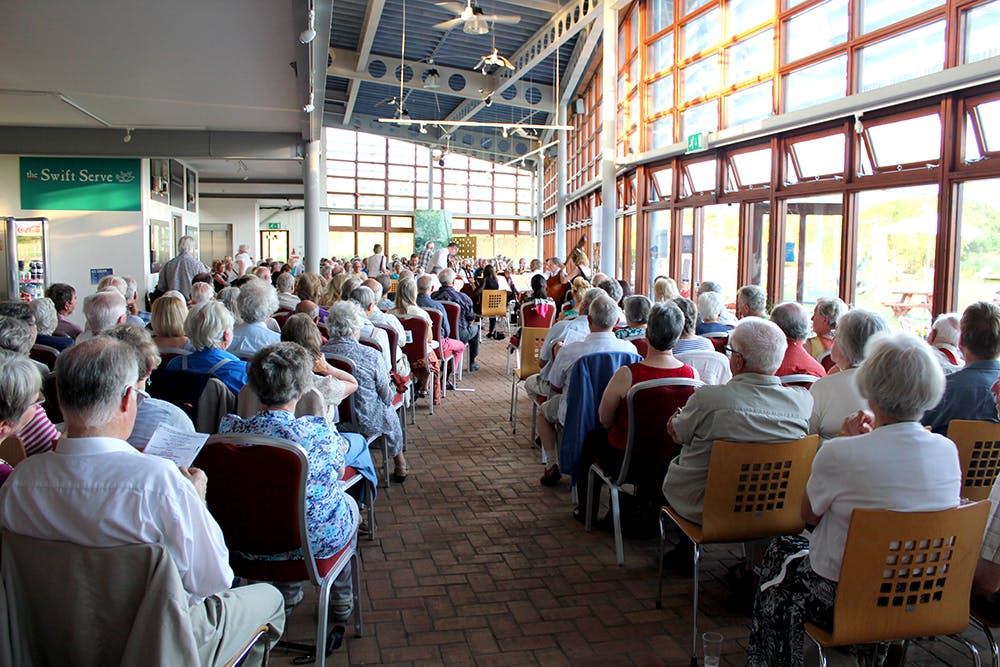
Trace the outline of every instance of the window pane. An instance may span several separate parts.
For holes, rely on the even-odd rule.
[[[694,209],[686,208],[681,210],[681,277],[679,288],[683,297],[691,298],[692,290],[693,253],[694,247],[693,241],[694,227]]]
[[[709,0],[684,0],[684,14],[688,14],[702,6],[706,4]]]
[[[673,34],[669,33],[649,46],[648,55],[649,64],[648,69],[650,74],[670,68],[673,64],[674,57],[673,48]]]
[[[349,214],[330,214],[328,222],[330,227],[342,227],[353,228],[353,216]]]
[[[383,180],[357,180],[357,188],[358,194],[385,194],[386,182]]]
[[[331,208],[350,209],[355,208],[355,194],[328,194],[327,199],[327,206]]]
[[[774,14],[774,3],[769,0],[731,0],[728,4],[728,26],[727,35],[739,34],[772,18]]]
[[[328,160],[327,165],[327,173],[331,176],[343,176],[353,178],[355,175],[356,170],[354,161],[348,162],[332,160]]]
[[[716,281],[722,286],[724,299],[728,303],[736,300],[737,282],[739,206],[722,204],[703,207],[702,248],[702,281]]]
[[[408,258],[413,250],[413,233],[391,232],[388,235],[388,244],[385,252],[389,254],[396,254]]]
[[[976,107],[976,111],[983,133],[987,151],[1000,151],[1000,100],[980,104]]]
[[[943,68],[945,51],[945,21],[942,20],[889,39],[876,43],[861,50],[860,73],[860,88],[862,92],[904,81],[923,75],[939,71]]]
[[[847,82],[847,56],[842,55],[794,72],[784,77],[784,111],[788,112],[846,96]]]
[[[857,196],[858,222],[857,239],[856,304],[882,313],[893,328],[926,332],[931,320],[935,248],[938,225],[938,185],[912,187],[860,192]]]
[[[653,172],[652,177],[656,184],[656,188],[659,194],[659,199],[664,200],[668,199],[672,196],[673,174],[672,169],[663,169]]]
[[[737,175],[739,185],[744,186],[759,184],[770,183],[771,177],[771,148],[766,148],[759,150],[735,154],[731,156]]]
[[[649,20],[650,24],[649,31],[650,34],[655,34],[669,27],[673,22],[674,8],[674,4],[673,0],[650,0],[649,7],[649,11],[650,15]]]
[[[798,165],[803,180],[817,177],[843,174],[844,168],[845,138],[841,133],[833,135],[795,143],[790,148]],[[786,171],[786,176],[790,182],[794,182],[795,172],[790,163]]]
[[[361,215],[358,221],[359,227],[376,228],[381,228],[383,225],[383,216]]]
[[[735,92],[727,98],[727,127],[732,127],[770,116],[772,112],[773,103],[772,98],[772,82],[768,81],[761,84]]]
[[[774,52],[773,30],[769,29],[733,45],[728,51],[729,59],[728,84],[732,85],[743,81],[772,71]]]
[[[414,199],[411,197],[397,197],[389,196],[388,210],[405,211],[414,209]]]
[[[359,177],[379,179],[385,179],[386,171],[386,165],[384,162],[380,163],[359,163],[357,165]]]
[[[840,246],[843,218],[842,198],[839,194],[788,200],[785,215],[785,231],[783,285],[781,300],[793,300],[805,304],[815,304],[818,297],[838,297],[840,254]]]
[[[964,13],[964,23],[963,30],[964,34],[963,63],[969,63],[998,55],[1000,51],[996,37],[1000,28],[1000,1],[995,1],[970,9]]]
[[[648,218],[650,230],[650,279],[647,294],[652,295],[652,285],[657,276],[670,276],[669,257],[672,211],[668,210],[651,211]]]
[[[683,137],[701,131],[713,132],[718,129],[718,100],[712,100],[710,101],[690,108],[682,113],[682,123]]]
[[[328,239],[328,251],[331,257],[344,258],[350,258],[354,256],[355,252],[355,243],[354,232],[348,231],[330,231]]]
[[[1000,179],[968,181],[960,185],[960,198],[961,204],[959,233],[960,245],[957,312],[961,313],[967,306],[976,301],[993,299],[1000,286],[996,279],[1000,274],[1000,255],[995,251],[1000,245],[1000,206],[997,201],[996,193],[1000,187]]]
[[[749,205],[750,211],[751,254],[750,279],[751,283],[767,289],[768,260],[769,239],[770,207],[768,203],[755,203]]]
[[[413,218],[408,216],[394,216],[390,218],[390,227],[394,229],[413,229]]]
[[[647,87],[648,98],[647,103],[647,111],[651,114],[668,110],[674,106],[673,99],[673,76],[668,76],[658,79],[650,83]]]
[[[976,111],[968,110],[966,116],[964,142],[964,147],[962,159],[966,163],[972,163],[981,160],[983,156],[974,133],[974,129],[971,116]]]
[[[329,192],[349,193],[353,193],[355,189],[355,180],[351,178],[335,178],[331,177],[327,179],[327,188]]]
[[[673,143],[673,119],[672,115],[667,115],[647,124],[648,131],[647,145],[649,149],[655,149],[671,145]]]
[[[883,125],[873,126],[867,130],[870,138],[877,167],[887,167],[918,162],[939,163],[941,147],[941,123],[939,114],[925,116]]]
[[[716,179],[716,159],[685,164],[685,169],[693,187],[693,192],[707,192],[715,189]]]
[[[784,62],[788,63],[833,46],[844,43],[847,39],[848,27],[848,0],[829,0],[787,21],[784,34],[785,54]]]
[[[364,208],[371,209],[385,209],[385,195],[358,195],[358,208],[360,209]]]
[[[942,0],[910,0],[903,2],[896,0],[861,0],[862,33],[867,33],[896,22],[942,4]]]
[[[683,54],[685,58],[695,55],[717,44],[721,34],[720,18],[721,14],[719,8],[714,8],[685,25],[683,29]],[[702,1],[697,4],[704,4]]]
[[[718,90],[720,85],[719,72],[719,55],[712,55],[688,65],[682,72],[683,92],[682,101],[686,102],[696,98],[704,96]]]

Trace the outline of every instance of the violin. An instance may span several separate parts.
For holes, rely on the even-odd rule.
[[[571,286],[572,276],[564,280],[567,273],[564,269],[559,269],[561,270],[546,280],[546,291],[548,296],[553,299],[559,308],[562,304]],[[588,241],[585,233],[577,243],[573,250],[567,256],[566,263],[569,263],[573,254],[577,250],[582,250]],[[577,269],[576,276],[579,273]]]

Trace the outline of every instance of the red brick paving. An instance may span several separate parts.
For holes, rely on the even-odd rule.
[[[476,392],[450,392],[442,407],[430,417],[424,400],[419,401],[416,426],[407,425],[409,477],[405,484],[381,491],[376,506],[377,540],[360,542],[363,561],[365,637],[355,639],[349,631],[343,646],[328,659],[327,665],[436,665],[484,667],[534,665],[687,665],[690,651],[691,580],[667,573],[662,611],[654,608],[656,580],[655,540],[625,542],[626,566],[616,567],[612,534],[596,530],[589,534],[572,518],[567,477],[554,490],[540,487],[540,452],[528,446],[531,409],[522,392],[517,437],[511,435],[508,414],[510,386],[504,371],[506,341],[483,340],[480,371],[465,375],[462,385]],[[737,550],[711,546],[703,552],[699,627],[725,635],[723,665],[743,665],[749,618],[734,605],[724,582],[725,567],[736,558]],[[970,657],[948,640],[922,642],[910,648],[908,665],[970,664]],[[305,599],[289,619],[286,638],[311,642],[315,631],[315,591],[307,590]],[[279,649],[272,654],[272,665],[290,665],[294,655]]]

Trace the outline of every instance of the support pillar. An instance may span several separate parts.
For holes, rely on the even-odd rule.
[[[567,131],[558,129],[557,134],[558,138],[556,168],[556,201],[555,256],[564,261],[567,253],[566,246],[567,216],[566,210],[567,198]],[[557,114],[557,124],[566,125],[566,106],[560,103]]]
[[[606,0],[602,6],[602,71],[601,82],[602,92],[600,142],[601,152],[600,171],[602,204],[601,209],[601,219],[593,222],[600,225],[600,235],[595,234],[594,241],[601,241],[600,271],[612,277],[621,277],[616,274],[617,249],[615,161],[616,90],[617,68],[616,60],[617,48],[617,11],[614,3]]]
[[[535,221],[534,227],[536,234],[536,255],[543,263],[543,268],[546,258],[544,255],[544,238],[543,234],[544,228],[544,153],[539,153],[537,168],[533,174],[534,188],[533,209],[533,214]]]
[[[304,204],[304,263],[307,271],[319,273],[320,258],[328,255],[329,227],[326,216],[320,211],[323,202],[322,173],[322,148],[320,139],[304,143],[305,157],[303,164]]]

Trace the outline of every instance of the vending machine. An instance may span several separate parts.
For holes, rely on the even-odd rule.
[[[43,296],[49,282],[48,243],[47,233],[48,219],[43,217],[26,218],[4,217],[2,233],[0,237],[0,266],[3,276],[0,286],[7,299],[28,301]]]

